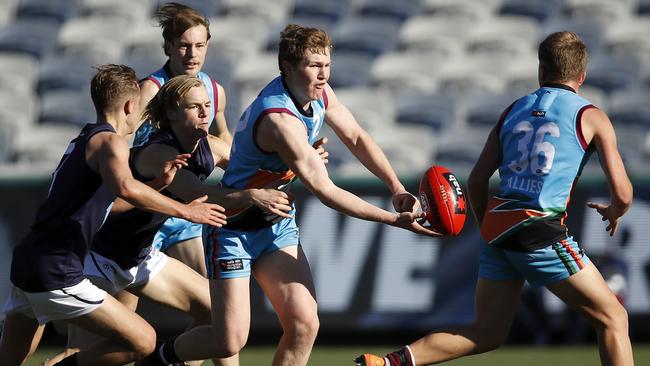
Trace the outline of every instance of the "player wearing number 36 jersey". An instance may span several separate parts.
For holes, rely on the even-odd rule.
[[[591,154],[581,130],[581,120],[584,110],[595,107],[581,97],[569,86],[557,83],[544,83],[540,89],[514,102],[503,114],[496,127],[501,147],[502,159],[499,167],[500,185],[499,194],[490,199],[481,229],[482,236],[489,243],[508,249],[535,249],[566,238],[567,231],[563,221],[571,189],[583,166]],[[519,235],[525,227],[525,235]]]

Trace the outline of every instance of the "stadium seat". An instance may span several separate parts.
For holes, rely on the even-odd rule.
[[[457,19],[464,19],[473,22],[489,19],[495,14],[498,9],[499,4],[501,0],[487,0],[483,1],[465,0],[422,0],[420,5],[422,14],[434,14],[439,16]]]
[[[12,53],[0,52],[0,91],[7,91],[15,95],[32,97],[37,78],[39,77],[39,68],[38,60],[29,55],[18,53]]]
[[[606,29],[603,39],[603,47],[608,54],[620,57],[632,57],[646,65],[645,70],[650,72],[650,67],[647,66],[650,59],[650,37],[648,37],[650,30],[650,16],[642,16],[629,19],[625,19],[612,25]]]
[[[609,93],[617,89],[623,89],[632,86],[637,83],[642,75],[638,61],[628,58],[620,57],[616,57],[600,54],[591,58],[587,67],[587,78],[584,84],[597,87]]]
[[[128,57],[151,56],[151,55],[160,54],[164,55],[163,45],[165,44],[162,35],[162,30],[153,18],[151,20],[135,23],[126,37],[123,44],[123,56]]]
[[[131,22],[126,18],[115,16],[95,16],[91,17],[81,17],[75,18],[65,23],[62,27],[59,36],[59,48],[62,52],[76,54],[92,54],[96,55],[102,59],[102,63],[115,62],[121,57],[123,44],[127,38]]]
[[[464,52],[466,36],[474,22],[463,19],[450,18],[443,16],[415,16],[408,19],[403,25],[400,30],[399,37],[399,48],[408,51],[422,51],[434,53],[438,53],[442,56],[447,57],[454,57],[459,56]]]
[[[459,96],[478,91],[483,91],[502,92],[505,88],[505,78],[509,67],[508,63],[516,60],[511,58],[495,57],[491,55],[478,55],[478,56],[459,58],[454,62],[446,63],[440,71],[438,82],[439,92],[455,96]]]
[[[40,65],[39,78],[37,90],[40,95],[57,90],[89,90],[90,81],[94,72],[93,66],[105,62],[105,61],[98,57],[75,55],[67,54],[69,55],[53,55],[43,60]]]
[[[327,1],[317,0],[295,0],[292,17],[322,17],[327,18],[332,22],[337,22],[346,16],[350,9],[350,4],[354,0],[331,0]]]
[[[489,129],[466,128],[461,130],[460,128],[447,131],[439,136],[435,161],[437,165],[445,166],[452,170],[457,176],[468,176],[471,170],[479,157],[489,133]]]
[[[24,20],[31,19],[31,20],[40,19],[52,20],[60,24],[62,24],[75,17],[79,14],[79,0],[22,0],[18,2],[16,17]]]
[[[565,16],[558,16],[546,22],[543,26],[543,34],[546,35],[556,32],[565,30],[572,31],[579,35],[587,46],[590,53],[593,54],[598,53],[601,46],[601,42],[606,26],[584,18],[579,18],[577,19]]]
[[[31,19],[22,20],[18,19],[10,23],[0,30],[0,51],[25,53],[37,58],[42,58],[47,54],[56,46],[59,30],[59,25],[57,21],[49,19],[41,19],[37,20]]]
[[[435,91],[437,88],[437,78],[440,76],[443,65],[454,62],[455,59],[449,59],[436,54],[432,54],[424,52],[414,52],[392,52],[384,54],[377,58],[373,64],[371,71],[371,84],[386,87],[397,93],[403,89],[413,89],[425,92]]]
[[[621,124],[634,127],[644,128],[650,131],[650,89],[646,88],[633,88],[629,89],[619,90],[612,92],[608,105],[607,112],[613,123],[617,126]]]
[[[400,1],[388,0],[366,0],[356,9],[355,13],[363,16],[380,17],[388,18],[402,22],[414,15],[419,11],[419,0],[404,0]]]
[[[202,71],[209,75],[225,88],[228,89],[233,77],[234,66],[240,61],[230,55],[225,53],[220,49],[211,44],[208,49],[204,65]]]
[[[621,20],[629,18],[632,13],[633,1],[627,1],[593,0],[564,0],[565,6],[563,10],[564,15],[577,20],[582,19],[606,25],[615,23]]]
[[[158,52],[148,54],[142,53],[131,54],[123,56],[120,60],[120,63],[128,66],[134,69],[138,78],[141,79],[147,76],[157,70],[164,65],[167,59],[162,50],[158,50]]]
[[[328,83],[335,88],[362,86],[370,84],[370,72],[373,62],[373,58],[369,55],[345,52],[337,52],[336,47],[332,53],[330,78]]]
[[[256,16],[223,16],[219,17],[210,18],[210,32],[212,37],[210,41],[210,48],[221,50],[222,53],[229,54],[233,57],[240,60],[253,57],[257,52],[261,52],[267,43],[269,28],[265,21]]]
[[[14,155],[14,159],[16,163],[47,163],[50,167],[50,172],[55,168],[69,143],[74,138],[79,134],[80,126],[49,124],[42,126],[37,126],[27,131],[23,131],[17,135],[15,144]]]
[[[502,0],[498,12],[502,15],[510,15],[525,16],[534,19],[540,23],[542,23],[556,16],[561,10],[562,0]]]
[[[608,110],[609,99],[606,93],[601,89],[593,86],[587,85],[582,85],[577,93],[589,101],[595,106],[605,111],[609,111]]]
[[[503,16],[493,21],[485,21],[474,25],[466,36],[466,51],[471,54],[478,55],[483,55],[488,57],[505,58],[516,60],[523,58],[529,59],[536,54],[536,48],[533,46],[540,37],[540,27],[535,21],[523,16]]]
[[[95,122],[96,118],[95,110],[88,90],[80,91],[57,91],[46,93],[41,96],[40,123],[45,124],[55,123],[82,126],[88,123]]]
[[[0,113],[4,122],[13,124],[19,129],[27,129],[34,124],[38,117],[39,105],[38,107],[39,99],[34,95],[30,94],[26,95],[16,93],[10,90],[0,90]]]
[[[265,52],[277,52],[279,47],[280,34],[281,32],[287,24],[295,24],[307,27],[322,29],[331,35],[331,31],[335,24],[330,18],[322,16],[295,16],[286,21],[286,24],[279,24],[273,27],[269,32],[269,34],[265,49]]]
[[[82,15],[86,17],[121,17],[127,19],[129,19],[131,24],[145,21],[149,18],[151,11],[151,4],[150,0],[141,0],[137,1],[127,0],[82,0],[81,9]]]
[[[637,0],[637,2],[638,2],[636,11],[638,15],[642,16],[649,15],[650,13],[650,0]]]
[[[503,111],[521,96],[510,92],[501,93],[487,92],[484,93],[479,92],[475,93],[471,93],[463,98],[461,111],[468,126],[468,128],[489,129],[495,125]]]
[[[264,20],[270,26],[276,26],[285,24],[290,14],[293,0],[280,0],[268,1],[246,0],[222,0],[222,11],[226,16],[245,17],[258,17]]]
[[[337,49],[341,51],[363,53],[375,57],[385,52],[391,51],[397,47],[397,38],[400,26],[400,22],[392,19],[377,17],[355,16],[350,16],[340,22],[335,26],[331,36]]]
[[[388,90],[381,88],[352,87],[354,88],[343,88],[335,89],[336,96],[352,113],[357,121],[365,128],[374,128],[382,126],[393,126],[395,122],[395,116],[396,108],[394,98]]]
[[[443,130],[457,128],[457,108],[455,99],[448,95],[435,93],[424,93],[413,90],[404,90],[396,95],[396,119],[399,125],[418,125],[428,127],[438,132]]]

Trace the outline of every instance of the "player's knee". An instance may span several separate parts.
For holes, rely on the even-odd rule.
[[[140,333],[131,344],[132,349],[135,355],[136,360],[140,360],[150,354],[155,350],[156,346],[156,335],[155,330],[150,326],[146,326],[148,327],[143,327],[140,331]]]
[[[284,331],[288,331],[293,334],[295,338],[304,340],[308,341],[312,341],[316,338],[320,325],[319,318],[315,312],[312,314],[303,314],[300,316],[296,317],[292,320],[290,325],[290,329]]]
[[[595,324],[596,328],[600,328],[607,329],[611,331],[618,331],[626,333],[628,332],[628,314],[624,306],[617,302],[614,305],[610,306],[601,313],[595,320]]]

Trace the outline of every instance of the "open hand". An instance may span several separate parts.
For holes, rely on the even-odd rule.
[[[159,190],[164,188],[171,184],[174,179],[177,172],[183,167],[188,165],[187,161],[191,156],[191,154],[179,154],[172,159],[165,162],[161,171],[161,173],[154,181],[153,187]]]
[[[226,215],[224,214],[225,210],[222,206],[210,203],[206,203],[208,196],[205,195],[194,200],[186,205],[188,212],[184,218],[192,222],[202,224],[207,224],[218,227],[221,227],[226,224]]]
[[[258,189],[252,190],[251,195],[253,200],[253,204],[259,207],[263,210],[271,214],[285,218],[289,218],[293,217],[289,213],[292,209],[293,198],[285,192],[275,189]]]
[[[592,202],[588,202],[587,206],[596,210],[602,217],[602,221],[609,221],[609,225],[606,227],[606,231],[608,231],[610,236],[613,236],[617,230],[619,220],[623,213],[616,212],[611,205],[606,205]]]
[[[417,234],[429,236],[434,237],[439,237],[444,236],[440,233],[435,231],[429,226],[423,226],[417,221],[425,217],[425,212],[412,213],[414,212],[402,212],[400,213],[396,213],[396,221],[391,225],[398,227],[411,231]]]

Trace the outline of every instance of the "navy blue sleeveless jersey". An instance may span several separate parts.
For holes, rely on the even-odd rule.
[[[52,176],[52,180],[46,200],[40,207],[30,232],[14,250],[11,268],[11,282],[25,292],[42,292],[77,285],[83,278],[83,262],[93,238],[104,222],[115,197],[103,184],[102,177],[88,166],[85,155],[86,147],[90,138],[100,132],[116,132],[110,124],[87,124],[76,138],[72,140]]]
[[[169,216],[137,209],[133,209],[120,214],[111,215],[96,236],[92,246],[93,251],[113,260],[124,269],[132,268],[146,258],[156,233],[165,222]],[[215,165],[207,136],[200,140],[198,146],[187,161],[188,165],[182,169],[188,170],[197,176],[203,181],[210,175]],[[135,168],[134,163],[139,151],[152,144],[161,144],[170,146],[182,153],[186,153],[171,131],[153,133],[143,145],[131,149],[130,165],[135,178],[145,182],[154,178],[141,176]],[[163,190],[162,193],[181,202],[180,198],[174,197],[168,190]]]

